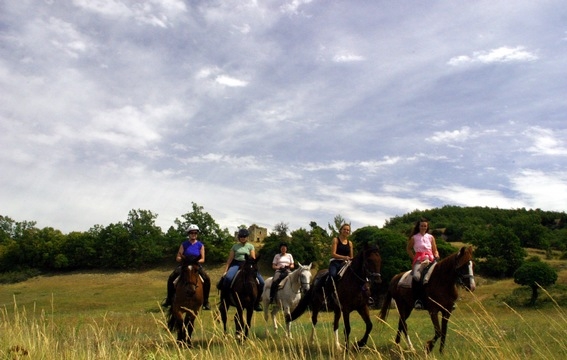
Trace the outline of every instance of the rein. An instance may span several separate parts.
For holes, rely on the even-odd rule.
[[[293,284],[297,282],[299,282],[300,285],[297,290],[293,291],[296,293],[301,293],[302,288],[305,286],[310,285],[310,282],[306,281],[304,283],[303,278],[306,278],[301,274],[305,271],[309,271],[309,270],[302,268],[303,269],[298,269],[294,271],[289,275],[288,274],[287,280],[292,288],[293,290]],[[297,271],[297,278],[299,279],[293,279],[294,275]]]
[[[348,265],[350,269],[357,279],[362,282],[370,282],[369,278],[369,276],[371,280],[373,278],[377,278],[381,277],[381,273],[379,272],[373,272],[368,270],[368,261],[366,256],[365,255],[363,262],[362,270],[366,276],[367,277],[363,278],[353,269],[352,268],[352,263]]]

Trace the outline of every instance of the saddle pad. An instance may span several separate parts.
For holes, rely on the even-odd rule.
[[[278,289],[283,289],[284,285],[285,285],[289,278],[289,276],[285,277],[278,285]]]

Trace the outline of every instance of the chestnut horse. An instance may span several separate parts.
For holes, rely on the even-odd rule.
[[[369,282],[381,283],[381,258],[377,246],[367,247],[355,256],[344,272],[341,279],[334,284],[330,279],[326,284],[322,284],[327,277],[328,269],[320,270],[314,279],[314,284],[301,300],[290,316],[286,316],[286,322],[295,320],[306,311],[308,306],[312,312],[312,324],[311,341],[313,342],[315,334],[315,328],[319,311],[327,307],[332,308],[334,312],[334,319],[333,328],[335,336],[335,343],[337,348],[341,348],[338,333],[339,322],[342,312],[344,324],[345,347],[348,348],[349,335],[351,330],[350,321],[350,313],[356,310],[362,318],[366,326],[364,335],[357,343],[358,348],[365,346],[373,326],[370,316],[368,303],[370,291]],[[333,294],[328,294],[324,289],[329,285],[336,285]]]
[[[428,282],[424,286],[424,292],[427,300],[425,305],[435,329],[435,336],[427,342],[426,350],[428,353],[432,351],[436,342],[440,337],[440,354],[444,350],[448,321],[454,308],[454,304],[458,297],[457,285],[461,285],[471,292],[475,290],[476,285],[474,280],[472,254],[474,250],[470,247],[462,247],[459,251],[436,263],[432,269]],[[411,278],[410,271],[393,276],[380,313],[380,318],[385,322],[393,298],[395,302],[399,315],[398,327],[395,342],[399,344],[402,332],[409,346],[413,351],[413,346],[408,335],[406,321],[414,308],[415,301],[411,287],[401,285],[400,281],[405,274]],[[440,327],[439,320],[439,312],[442,316],[442,321]]]
[[[203,304],[203,281],[198,272],[200,265],[198,261],[200,257],[188,257],[182,256],[181,273],[176,282],[176,290],[172,305],[169,310],[168,317],[168,328],[172,331],[177,331],[177,341],[191,348],[191,336],[194,329],[194,322],[199,310]]]
[[[234,317],[236,332],[236,338],[243,340],[248,336],[248,334],[257,297],[261,295],[258,293],[257,276],[258,271],[257,260],[245,254],[245,260],[240,267],[232,282],[232,286],[228,291],[224,289],[221,292],[221,302],[219,309],[225,333],[226,333],[227,313],[228,309],[232,304],[236,309],[236,313]],[[244,318],[244,310],[246,310],[246,321]]]

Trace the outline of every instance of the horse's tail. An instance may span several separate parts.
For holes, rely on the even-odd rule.
[[[293,310],[290,315],[286,315],[286,322],[290,322],[295,320],[303,314],[307,309],[311,301],[313,294],[314,290],[314,286],[312,286],[305,294],[300,300],[297,306]]]
[[[171,305],[168,311],[166,316],[168,329],[171,331],[173,331],[177,330],[177,320],[173,314],[173,305]]]
[[[386,321],[391,304],[392,300],[392,292],[391,288],[389,288],[384,299],[381,309],[380,314],[380,319],[384,321]]]

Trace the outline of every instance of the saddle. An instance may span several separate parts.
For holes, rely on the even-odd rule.
[[[435,267],[437,263],[435,262],[431,263],[428,261],[424,261],[421,265],[421,282],[423,285],[427,284],[430,278],[432,271]],[[398,283],[398,287],[408,288],[412,287],[413,278],[411,269],[403,274]]]

